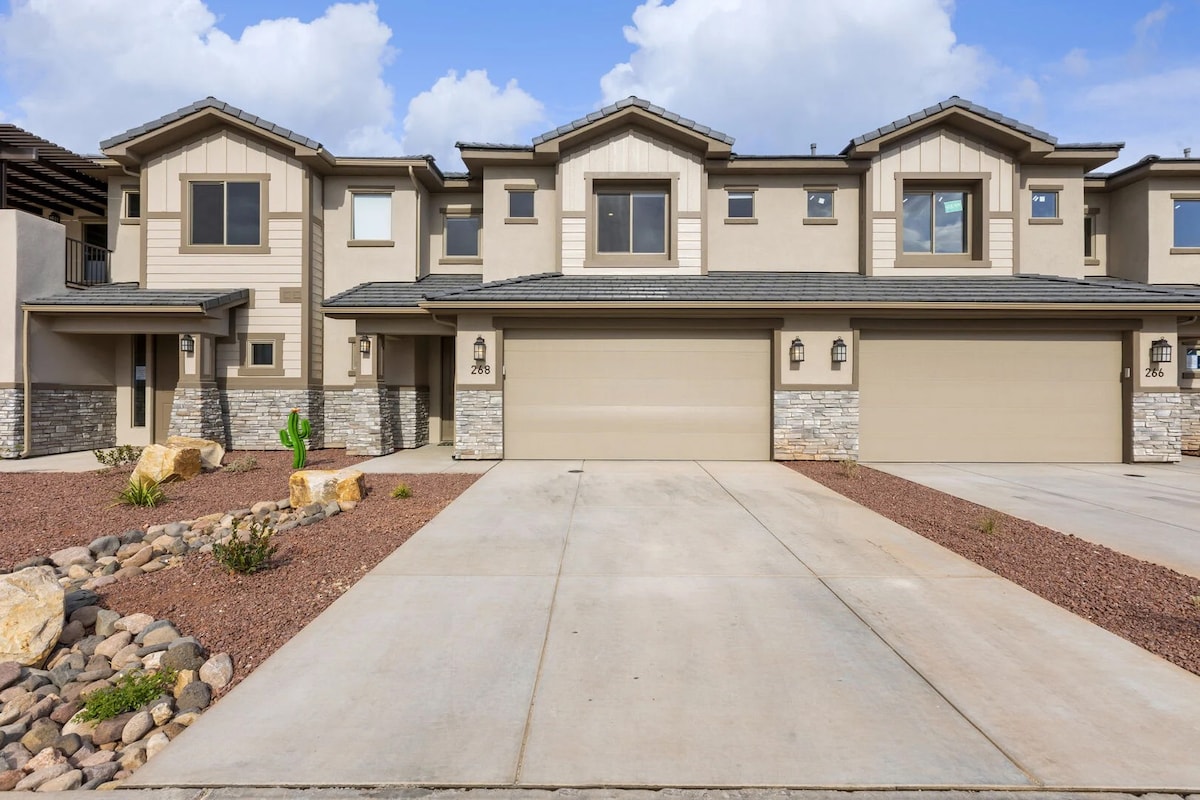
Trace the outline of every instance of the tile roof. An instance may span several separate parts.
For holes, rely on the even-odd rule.
[[[534,148],[530,145],[482,142],[459,141],[455,143],[456,148],[461,149],[488,150],[515,151],[532,151]]]
[[[434,274],[426,276],[415,282],[372,282],[360,284],[325,300],[323,306],[333,308],[394,307],[415,307],[430,294],[456,291],[479,286],[483,277],[477,274],[459,275]]]
[[[464,302],[565,302],[730,303],[919,303],[975,304],[980,303],[1125,304],[1200,303],[1200,295],[1168,287],[1039,276],[892,277],[864,276],[856,273],[748,272],[714,272],[701,276],[637,276],[540,274],[428,294],[428,300]]]
[[[897,130],[951,108],[961,108],[1037,139],[1053,144],[1057,143],[1056,137],[980,105],[956,96],[952,96],[946,100],[854,138],[843,152],[847,152],[853,147],[861,145],[891,133]]]
[[[103,150],[123,143],[158,129],[201,110],[212,108],[236,117],[267,132],[280,136],[301,146],[316,150],[323,147],[321,143],[244,111],[214,97],[210,96],[161,117],[102,141],[100,145]]]
[[[735,138],[703,125],[653,104],[646,100],[634,96],[630,96],[533,138],[532,143],[536,145],[549,141],[608,117],[630,107],[637,107],[671,122],[732,146]]]
[[[215,308],[247,301],[249,297],[249,289],[190,289],[174,290],[142,289],[135,283],[112,283],[38,298],[26,301],[26,305],[70,306],[109,306],[114,308],[152,306],[185,307],[199,307],[205,311]]]

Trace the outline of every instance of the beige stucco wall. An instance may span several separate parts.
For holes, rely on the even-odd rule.
[[[64,290],[65,229],[63,225],[14,209],[0,209],[0,265],[6,265],[0,271],[0,385],[20,383],[23,379],[21,352],[23,316],[20,303]]]
[[[494,329],[491,315],[463,314],[458,317],[455,347],[455,386],[469,388],[499,388],[503,366],[500,333]],[[472,367],[476,366],[473,356],[474,343],[479,336],[483,337],[486,347],[486,363],[487,370],[472,374]]]
[[[789,316],[784,318],[784,326],[776,333],[774,358],[776,362],[775,374],[777,383],[781,388],[791,389],[809,387],[848,387],[854,384],[856,351],[854,334],[847,316]],[[840,364],[832,363],[832,345],[839,336],[847,345],[847,361]],[[798,365],[790,362],[790,346],[798,336],[805,347],[805,360]]]
[[[1133,332],[1133,377],[1135,391],[1172,389],[1179,386],[1179,364],[1184,355],[1179,346],[1178,321],[1175,316],[1143,318],[1141,329]],[[1150,360],[1150,351],[1152,343],[1159,339],[1166,339],[1172,348],[1172,360],[1170,364],[1155,365]],[[1152,373],[1162,371],[1161,377],[1155,374],[1147,375],[1148,369]]]
[[[74,386],[112,386],[114,382],[113,336],[66,334],[58,333],[51,329],[51,323],[40,315],[33,315],[30,328],[30,353],[31,381],[36,384],[52,384]]]
[[[860,190],[858,176],[801,175],[709,176],[706,218],[708,270],[859,272]],[[806,187],[834,187],[834,209],[836,224],[805,224],[807,209],[807,191]],[[728,191],[726,187],[752,188],[754,195],[754,224],[743,220],[728,220]]]
[[[1084,273],[1089,276],[1102,276],[1108,274],[1108,249],[1109,229],[1112,218],[1110,197],[1107,193],[1094,191],[1085,191],[1084,198],[1085,208],[1093,219],[1094,231],[1093,256],[1091,260],[1085,260]]]
[[[1200,183],[1193,179],[1169,178],[1154,178],[1148,181],[1148,195],[1147,202],[1149,247],[1148,252],[1148,282],[1153,283],[1200,283],[1200,252],[1171,252],[1174,241],[1174,202],[1172,194],[1179,193],[1200,198]]]
[[[415,236],[417,220],[416,195],[408,175],[384,177],[339,176],[326,178],[324,187],[325,285],[329,296],[367,281],[412,281],[418,277]],[[391,193],[391,239],[368,246],[352,241],[352,197],[354,190]]]
[[[478,192],[451,192],[427,195],[422,205],[424,210],[423,216],[426,222],[428,249],[425,256],[428,266],[426,274],[476,274],[481,272],[489,254],[484,236],[481,230],[479,259],[447,258],[444,254],[444,229],[445,211],[449,209],[463,212],[484,209],[484,195]],[[491,221],[491,208],[482,217],[481,223],[484,230]]]
[[[1026,165],[1022,167],[1020,177],[1020,191],[1017,206],[1019,210],[1019,273],[1044,274],[1080,278],[1089,273],[1085,268],[1083,252],[1084,200],[1082,167],[1055,167]],[[1035,189],[1055,190],[1051,187],[1058,187],[1058,222],[1032,218],[1032,194]]]
[[[108,246],[111,252],[110,259],[110,269],[111,279],[115,282],[136,282],[140,281],[141,245],[141,221],[137,219],[128,220],[124,218],[123,195],[126,190],[138,191],[140,182],[135,178],[123,176],[118,178],[110,178],[108,184]]]
[[[946,275],[1013,274],[1016,259],[1015,240],[1014,162],[1010,154],[976,141],[952,129],[937,129],[914,137],[884,150],[873,158],[865,180],[870,192],[871,225],[868,247],[870,255],[866,267],[871,274],[904,275]],[[935,180],[948,174],[986,175],[986,209],[975,209],[985,214],[983,228],[990,266],[896,267],[900,221],[897,205],[898,172],[910,178],[920,176]]]
[[[482,236],[482,251],[485,255],[483,277],[488,281],[544,272],[559,271],[559,259],[556,250],[557,196],[554,167],[506,167],[488,166],[483,171],[483,206],[486,211]],[[528,187],[534,190],[534,220],[508,221],[508,186]]]
[[[1109,194],[1109,219],[1112,224],[1108,227],[1107,246],[1108,274],[1126,279],[1145,282],[1147,278],[1149,245],[1149,229],[1148,220],[1149,208],[1148,182],[1143,180],[1123,187]]]

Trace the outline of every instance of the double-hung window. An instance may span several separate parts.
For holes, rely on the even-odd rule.
[[[258,246],[262,244],[262,211],[261,207],[262,185],[259,181],[211,181],[197,180],[190,183],[190,244],[204,246]]]
[[[668,251],[667,223],[669,218],[667,206],[668,193],[662,189],[647,188],[627,190],[598,189],[596,193],[596,253],[600,255],[615,254],[649,254],[666,255]]]

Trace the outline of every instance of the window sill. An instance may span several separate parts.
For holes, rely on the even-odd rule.
[[[181,245],[178,251],[182,254],[223,255],[250,254],[270,254],[270,247],[265,245]]]
[[[440,258],[438,262],[441,265],[482,265],[483,261],[481,257],[450,256]]]
[[[727,225],[757,225],[758,221],[757,218],[751,217],[740,217],[736,218],[725,218],[724,223]]]
[[[678,260],[662,254],[591,254],[584,262],[584,268],[593,267],[603,268],[607,267],[648,268],[678,267]]]
[[[284,376],[285,372],[282,366],[277,367],[260,365],[258,366],[242,366],[238,368],[238,377],[280,377]]]
[[[1169,252],[1172,255],[1195,255],[1200,254],[1200,247],[1172,247]]]
[[[352,247],[394,247],[396,243],[392,240],[379,240],[353,239],[347,241],[347,246]]]
[[[535,217],[508,217],[504,219],[504,224],[537,224],[539,220]]]
[[[896,268],[914,267],[919,268],[991,268],[991,260],[973,259],[968,256],[954,255],[924,255],[911,253],[897,256],[895,263]]]
[[[802,225],[838,225],[838,219],[834,218],[814,217],[807,217],[802,220]]]
[[[1034,225],[1062,225],[1064,221],[1060,218],[1034,218],[1030,217],[1028,221],[1029,224]]]
[[[1085,266],[1100,266],[1101,264],[1100,260],[1096,258],[1085,258],[1084,263]]]
[[[137,225],[141,224],[141,218],[122,218],[118,221],[120,225]]]

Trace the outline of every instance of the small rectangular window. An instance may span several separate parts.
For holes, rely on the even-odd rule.
[[[1174,239],[1173,246],[1177,248],[1200,248],[1200,198],[1194,199],[1174,199]]]
[[[1084,217],[1084,258],[1089,259],[1094,258],[1095,248],[1094,249],[1095,226],[1095,218],[1090,215]]]
[[[834,196],[834,192],[830,191],[820,191],[810,190],[807,194],[807,218],[832,218],[834,215],[834,207],[833,202]]]
[[[251,350],[250,355],[250,366],[274,366],[274,342],[251,342],[250,345]]]
[[[133,368],[132,381],[132,415],[131,426],[139,428],[146,427],[147,391],[147,337],[143,334],[135,334],[132,338],[132,364]]]
[[[391,228],[391,202],[392,198],[390,193],[377,193],[355,192],[352,196],[352,239],[363,241],[390,241],[392,237]]]
[[[139,219],[141,216],[140,199],[140,192],[136,191],[126,191],[124,194],[124,218],[129,219]]]
[[[508,194],[509,196],[509,202],[508,217],[513,218],[533,218],[535,215],[535,194],[533,190],[510,190]]]
[[[455,217],[447,216],[445,220],[444,248],[446,257],[478,257],[480,253],[479,236],[481,228],[481,218],[477,216],[463,216]]]
[[[191,187],[191,245],[212,245],[257,246],[261,240],[261,186],[259,182],[192,182]]]
[[[730,191],[728,194],[728,204],[727,217],[737,219],[749,219],[754,218],[754,193],[747,191]]]
[[[1035,219],[1057,219],[1059,215],[1058,210],[1058,192],[1036,190],[1031,193],[1032,209],[1031,216]]]

